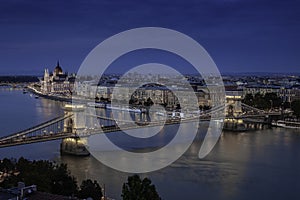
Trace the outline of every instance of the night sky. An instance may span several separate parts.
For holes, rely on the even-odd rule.
[[[128,29],[151,26],[168,28],[176,30],[188,35],[200,43],[208,52],[215,61],[221,72],[300,72],[300,1],[280,0],[187,0],[183,1],[161,0],[122,0],[68,1],[54,0],[50,1],[16,0],[0,0],[0,75],[15,74],[25,74],[29,75],[42,74],[44,67],[53,70],[59,58],[62,67],[69,72],[76,72],[86,55],[97,45],[108,37]],[[123,66],[131,61],[124,59]],[[111,71],[118,71],[117,67]],[[140,52],[136,56],[140,57]]]

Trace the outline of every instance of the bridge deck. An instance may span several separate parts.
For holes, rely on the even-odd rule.
[[[27,144],[62,139],[76,135],[75,133],[65,132],[56,128],[56,132],[50,131],[46,131],[47,127],[52,127],[60,123],[64,120],[73,116],[72,114],[60,117],[58,117],[22,131],[0,138],[0,148],[5,147]],[[208,111],[204,112],[199,115],[190,118],[174,119],[169,119],[165,121],[139,122],[133,123],[132,122],[125,126],[125,129],[123,125],[121,130],[126,130],[133,129],[149,127],[154,126],[167,125],[197,121],[203,121],[214,120],[214,114],[221,111],[226,108],[224,106],[220,106]],[[257,123],[267,123],[261,118],[265,118],[271,115],[280,115],[281,113],[270,112],[266,112],[258,109],[254,109],[247,105],[243,104],[241,105],[247,109],[252,109],[252,112],[243,114],[234,118],[239,119],[243,119]],[[91,135],[96,134],[112,132],[120,131],[120,128],[116,125],[111,125],[109,126],[103,126],[96,129],[81,131],[78,136],[83,137],[87,137]],[[101,116],[93,116],[91,117],[101,118],[105,120],[115,121],[116,120],[107,117]],[[129,120],[123,120],[126,124]],[[217,121],[220,118],[216,118]],[[117,120],[120,122],[122,120]],[[45,132],[44,134],[43,129]]]

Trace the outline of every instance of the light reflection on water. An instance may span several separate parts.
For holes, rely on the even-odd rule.
[[[158,171],[141,175],[150,177],[155,184],[160,195],[165,199],[244,199],[299,199],[300,195],[298,191],[300,187],[300,135],[298,130],[274,129],[243,133],[227,133],[222,135],[218,143],[210,154],[203,161],[197,158],[205,128],[203,125],[197,139],[185,154],[177,161],[170,166]],[[115,171],[100,163],[92,157],[86,157],[60,156],[59,149],[59,140],[45,143],[27,145],[0,149],[0,157],[18,157],[23,156],[30,159],[50,159],[59,162],[67,163],[72,174],[80,181],[86,178],[97,179],[101,184],[105,183],[109,196],[120,200],[122,183],[126,181],[128,174]],[[20,91],[0,90],[0,136],[15,132],[53,118],[62,115],[61,103],[40,98],[36,99]]]

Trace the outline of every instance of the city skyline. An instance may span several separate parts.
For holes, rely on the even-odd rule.
[[[297,9],[300,3],[292,1],[287,2],[277,1],[247,1],[232,0],[211,1],[205,0],[201,1],[176,1],[170,2],[156,1],[139,3],[138,1],[117,2],[103,1],[72,1],[72,3],[56,1],[49,2],[33,1],[2,1],[0,11],[0,21],[2,36],[0,41],[1,51],[0,75],[40,75],[43,68],[53,68],[57,60],[60,60],[62,67],[69,72],[76,72],[86,56],[94,47],[107,38],[120,32],[133,28],[150,26],[170,28],[181,32],[193,38],[205,48],[218,66],[221,73],[240,72],[271,72],[276,73],[285,72],[290,73],[299,72],[300,59],[298,55],[299,51],[298,47],[300,43],[298,36],[300,32],[300,14]],[[183,61],[173,60],[174,55],[167,55],[160,52],[150,51],[146,52],[136,52],[117,62],[110,72],[117,72],[139,64],[155,60],[180,70],[185,70],[186,65]],[[186,73],[193,73],[190,69]]]
[[[0,199],[16,198],[21,199],[90,199],[113,199],[132,200],[136,198],[150,200],[170,199],[174,200],[197,199],[245,200],[250,199],[299,199],[299,191],[300,141],[300,38],[300,1],[258,0],[125,0],[76,0],[72,1],[2,0],[0,5],[0,111]],[[140,174],[143,180],[135,175],[130,178],[130,174]]]

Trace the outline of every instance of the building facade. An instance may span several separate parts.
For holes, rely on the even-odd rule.
[[[253,96],[258,93],[264,95],[267,93],[274,93],[279,97],[280,97],[283,102],[287,102],[289,103],[296,100],[300,100],[300,86],[290,86],[286,87],[282,86],[266,85],[253,85],[251,86],[246,86],[244,89],[244,96],[247,94],[252,94]]]
[[[50,94],[71,96],[74,88],[75,79],[75,75],[68,75],[68,73],[64,73],[59,63],[57,61],[57,65],[54,69],[53,73],[49,73],[48,69],[45,69],[43,78],[41,80],[41,92],[46,95],[52,95]]]

